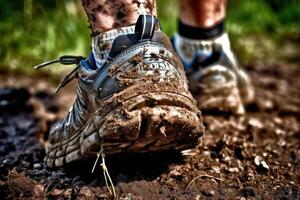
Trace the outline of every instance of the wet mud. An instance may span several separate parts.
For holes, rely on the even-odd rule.
[[[243,116],[234,116],[224,113],[204,113],[204,118],[206,133],[198,146],[190,150],[179,153],[171,152],[152,154],[136,154],[115,156],[107,159],[106,164],[116,188],[118,199],[300,199],[300,69],[298,64],[252,64],[245,67],[252,78],[257,96],[255,102],[247,107],[247,113]],[[68,105],[74,97],[72,88],[67,88],[58,96],[54,96],[54,86],[47,85],[42,78],[38,83],[45,86],[33,88],[35,84],[29,78],[19,77],[18,80],[24,81],[20,84],[14,81],[5,80],[1,82],[0,97],[0,199],[112,199],[104,180],[100,165],[92,175],[91,171],[93,163],[78,164],[65,169],[48,170],[44,162],[45,151],[44,146],[50,126],[67,111]]]

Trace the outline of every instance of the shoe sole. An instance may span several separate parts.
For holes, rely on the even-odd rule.
[[[217,112],[226,113],[231,113],[237,115],[242,115],[246,112],[245,111],[237,86],[229,88],[225,87],[219,88],[215,91],[208,94],[205,94],[205,101],[203,98],[204,95],[199,97],[195,97],[196,99],[198,98],[199,105],[199,109],[200,108],[206,113],[219,113]]]
[[[227,69],[227,68],[220,65],[216,65],[202,70],[201,73],[196,75],[202,77],[202,79],[210,81],[218,77],[223,81],[219,82],[206,83],[199,84],[196,82],[189,82],[197,86],[192,89],[194,92],[194,96],[197,101],[199,108],[207,113],[216,113],[221,112],[232,113],[238,115],[244,114],[245,111],[239,88],[238,79],[237,75],[232,71]],[[194,79],[198,79],[195,76]],[[191,88],[194,85],[190,85]]]
[[[138,95],[122,102],[112,110],[102,115],[103,111],[96,112],[86,124],[82,130],[70,138],[54,145],[48,144],[46,162],[49,167],[60,167],[75,161],[85,160],[95,158],[102,145],[104,149],[105,155],[112,155],[124,152],[134,153],[157,152],[171,150],[182,150],[190,148],[198,144],[198,139],[202,136],[204,129],[200,112],[195,105],[194,100],[182,94],[178,94],[167,92],[146,92],[148,93]]]

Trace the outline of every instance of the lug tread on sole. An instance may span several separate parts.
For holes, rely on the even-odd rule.
[[[123,107],[118,107],[107,115],[104,120],[99,116],[94,116],[95,131],[89,134],[80,134],[78,138],[78,144],[65,144],[63,147],[50,149],[46,158],[46,162],[49,167],[60,167],[65,165],[65,164],[95,156],[98,152],[102,142],[106,156],[124,152],[133,153],[156,152],[170,150],[183,150],[196,145],[198,140],[202,135],[204,131],[201,115],[197,109],[187,109],[192,106],[179,107],[177,102],[176,106],[170,105],[163,105],[155,104],[150,106],[146,104],[141,104],[141,107],[135,107],[135,109],[130,111]]]

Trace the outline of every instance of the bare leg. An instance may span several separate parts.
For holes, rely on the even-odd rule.
[[[226,8],[227,0],[180,0],[180,18],[181,22],[187,25],[194,27],[205,28],[213,26],[224,19],[226,14]]]
[[[93,33],[99,33],[111,30],[112,29],[128,26],[135,23],[137,19],[140,14],[147,14],[156,15],[156,0],[81,0],[84,8],[86,12],[89,19],[90,25]]]

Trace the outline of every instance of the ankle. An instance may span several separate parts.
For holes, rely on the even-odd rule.
[[[225,27],[225,21],[224,19],[222,20],[210,27],[204,28],[193,27],[188,25],[187,25],[181,21],[179,21],[178,30],[179,35],[189,39],[200,40],[208,40],[219,37],[220,36],[224,33]]]

